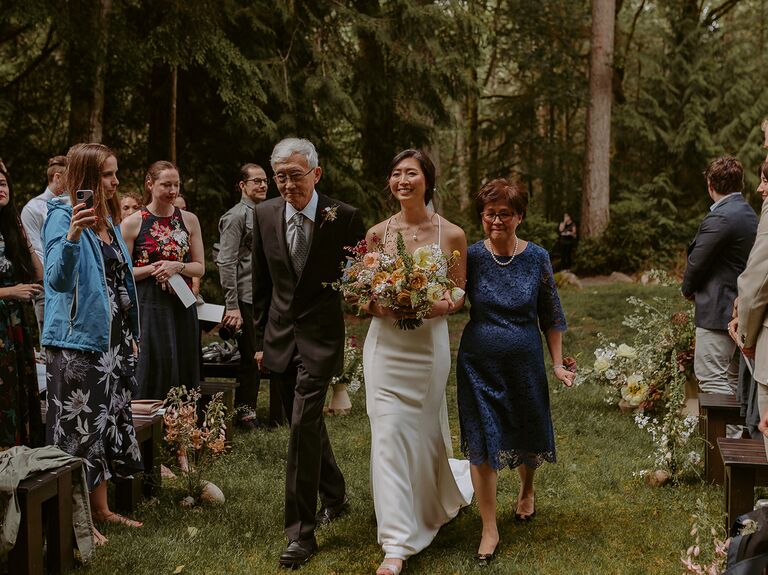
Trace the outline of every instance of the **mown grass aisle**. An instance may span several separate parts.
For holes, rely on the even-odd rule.
[[[431,547],[409,561],[407,574],[497,573],[544,574],[681,574],[680,553],[689,545],[690,515],[700,497],[713,512],[721,512],[722,489],[701,484],[658,488],[648,487],[632,473],[646,467],[651,448],[650,439],[634,425],[632,417],[603,402],[604,391],[588,384],[569,390],[550,388],[557,441],[558,464],[543,466],[537,476],[537,517],[529,525],[519,526],[513,522],[518,474],[505,469],[499,477],[499,522],[501,541],[498,558],[488,567],[477,567],[472,560],[480,537],[480,520],[474,504],[441,530]],[[110,544],[98,552],[90,573],[171,574],[181,565],[183,574],[257,574],[288,573],[278,567],[277,559],[286,542],[282,533],[282,507],[286,428],[273,431],[236,435],[232,451],[215,465],[208,477],[227,494],[225,507],[185,510],[176,505],[177,493],[167,482],[160,499],[141,508],[136,517],[146,523],[140,530],[105,528]],[[304,574],[372,574],[381,560],[369,487],[369,430],[362,390],[351,397],[354,405],[351,416],[326,420],[337,458],[347,479],[353,513],[318,533],[321,550],[300,572]],[[561,293],[570,328],[565,338],[565,353],[576,357],[582,367],[593,364],[598,331],[617,342],[630,336],[620,322],[629,309],[626,296],[675,295],[672,288],[612,285]],[[454,445],[458,446],[454,377],[452,373],[448,388]],[[452,346],[455,351],[467,313],[451,317]],[[367,323],[356,320],[352,328],[363,338]],[[266,406],[266,386],[262,386],[262,400]]]

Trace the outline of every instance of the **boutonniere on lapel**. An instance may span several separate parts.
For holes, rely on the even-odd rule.
[[[322,220],[320,224],[321,229],[326,222],[331,222],[335,221],[337,217],[338,205],[337,204],[325,207],[322,211]]]

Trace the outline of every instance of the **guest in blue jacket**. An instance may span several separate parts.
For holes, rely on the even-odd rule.
[[[131,413],[131,400],[136,392],[135,369],[139,337],[138,307],[130,257],[118,227],[120,208],[117,193],[117,160],[113,152],[103,144],[77,144],[69,150],[64,185],[71,199],[71,206],[51,200],[43,234],[46,255],[44,276],[46,308],[42,342],[46,348],[47,394],[47,440],[66,452],[84,458],[94,520],[138,527],[142,524],[112,512],[107,503],[106,481],[114,476],[126,478],[143,469]],[[77,190],[92,191],[92,206],[78,198]],[[98,545],[107,540],[94,527],[94,539]]]

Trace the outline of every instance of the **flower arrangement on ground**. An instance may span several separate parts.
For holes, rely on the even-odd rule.
[[[341,373],[331,379],[331,385],[343,384],[349,392],[353,393],[359,390],[364,380],[361,349],[358,345],[356,336],[352,335],[347,337],[344,350],[344,365]]]
[[[587,371],[585,378],[607,386],[609,403],[618,403],[621,408],[652,411],[659,407],[663,410],[667,402],[667,385],[681,375],[685,378],[692,376],[693,351],[695,339],[692,304],[681,297],[676,299],[656,297],[649,301],[630,296],[627,301],[634,306],[634,311],[623,319],[623,324],[636,332],[632,345],[603,341],[601,347],[595,350],[595,361],[591,370]],[[663,272],[653,272],[654,276],[663,281],[670,281]]]
[[[685,382],[691,376],[695,333],[691,303],[683,299],[656,297],[648,301],[632,296],[628,300],[635,310],[624,318],[623,324],[636,332],[632,344],[605,342],[595,352],[595,362],[584,378],[607,387],[607,403],[617,403],[622,409],[637,411],[635,421],[638,426],[649,433],[654,443],[654,451],[650,457],[652,468],[639,472],[650,484],[661,485],[671,480],[676,482],[683,478],[699,475],[701,441],[696,432],[698,417],[686,414]],[[662,282],[669,284],[669,278],[661,272],[654,272],[654,276]]]
[[[694,543],[682,554],[681,561],[686,574],[699,575],[720,575],[725,571],[727,560],[727,535],[722,527],[715,527],[715,523],[707,512],[706,507],[701,500],[697,500],[697,511],[693,516],[693,525],[690,533],[695,539]],[[712,539],[712,545],[702,544],[701,539],[701,533],[709,533]]]
[[[396,255],[384,253],[380,238],[374,236],[369,243],[364,239],[355,246],[347,248],[352,255],[347,257],[347,261],[342,270],[342,278],[330,285],[341,292],[346,300],[351,300],[363,305],[374,300],[380,305],[408,315],[395,321],[396,327],[407,330],[418,328],[435,303],[445,298],[455,301],[463,296],[463,292],[448,276],[448,271],[459,256],[458,250],[447,257],[436,244],[417,248],[412,255],[407,251],[402,234],[398,232]]]
[[[224,497],[218,488],[202,479],[202,473],[214,458],[228,450],[225,437],[226,427],[226,409],[222,400],[222,393],[215,394],[204,409],[202,425],[198,423],[198,404],[201,394],[198,388],[187,389],[184,385],[170,389],[166,398],[164,420],[166,443],[174,449],[184,476],[186,493],[194,502],[205,498],[206,493],[216,500]]]
[[[351,409],[352,405],[348,393],[354,393],[359,390],[364,379],[361,350],[357,343],[357,338],[353,335],[346,339],[344,351],[344,365],[341,373],[331,379],[330,385],[333,395],[325,412],[331,415],[347,415]]]

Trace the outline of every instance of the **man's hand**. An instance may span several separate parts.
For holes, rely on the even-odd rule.
[[[243,323],[242,315],[238,309],[226,310],[221,322],[226,326],[235,330],[239,330]]]
[[[762,414],[758,427],[759,431],[764,435],[768,436],[768,410]]]
[[[736,315],[728,324],[728,334],[732,339],[740,348],[742,347],[738,339],[738,327],[739,321]]]
[[[256,351],[254,354],[254,361],[255,361],[260,372],[265,373],[268,371],[263,367],[263,351]]]

